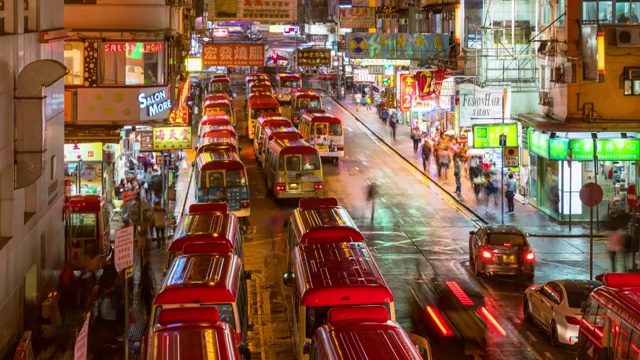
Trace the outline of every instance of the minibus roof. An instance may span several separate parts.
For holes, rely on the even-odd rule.
[[[292,213],[290,218],[293,229],[300,244],[304,244],[322,241],[321,238],[341,237],[351,239],[343,242],[365,242],[363,237],[354,221],[346,209],[340,206],[318,206],[319,207],[296,208]]]
[[[241,278],[242,263],[239,257],[231,253],[223,254],[189,254],[176,257],[167,271],[161,287],[154,301],[154,305],[177,304],[202,304],[235,302],[237,298],[238,285]]]
[[[383,304],[393,302],[393,296],[368,249],[364,243],[317,243],[319,244],[299,245],[294,250],[293,259],[296,275],[297,289],[301,306],[346,306]]]
[[[269,144],[269,148],[270,148],[283,155],[310,154],[319,155],[318,150],[305,141],[300,139],[299,140],[295,140],[273,139]]]
[[[237,217],[232,213],[206,212],[200,213],[199,212],[192,214],[187,214],[183,215],[175,230],[173,238],[168,251],[182,251],[186,243],[197,242],[225,242],[229,244],[232,249],[236,246],[237,235],[239,231],[239,222]]]
[[[204,152],[198,155],[196,160],[199,171],[220,170],[225,170],[229,169],[236,170],[244,170],[245,168],[237,152],[229,151],[214,151],[210,152]]]
[[[205,102],[203,108],[203,109],[218,108],[228,108],[232,106],[228,100],[224,100],[220,99],[222,100],[210,100]]]
[[[298,92],[293,94],[293,97],[297,99],[321,99],[320,95],[316,93],[312,92]]]
[[[221,111],[211,115],[207,115],[203,117],[202,118],[199,123],[199,126],[216,125],[231,125],[231,121],[229,115],[222,111]]]
[[[237,134],[235,128],[232,127],[228,128],[213,128],[213,129],[208,126],[205,129],[203,126],[202,130],[201,139],[203,138],[212,137],[225,137],[225,136],[237,138]]]
[[[290,74],[284,73],[280,73],[275,76],[282,81],[285,80],[294,80],[299,81],[301,78],[301,76],[297,74]]]
[[[230,79],[226,77],[215,77],[217,78],[212,78],[210,81],[210,83],[230,83]]]
[[[342,124],[342,121],[338,118],[326,113],[326,112],[321,113],[315,112],[305,112],[302,117],[303,119],[307,119],[312,123],[337,123]]]
[[[273,96],[266,94],[256,95],[250,97],[248,101],[248,107],[254,109],[252,108],[259,109],[264,109],[279,108],[279,103]]]
[[[276,134],[289,133],[294,134],[297,136],[293,138],[295,139],[296,138],[301,139],[303,138],[302,134],[294,127],[293,127],[290,122],[287,126],[270,126],[264,127],[264,132],[265,136],[267,139],[271,139]]]
[[[101,211],[102,201],[100,195],[73,195],[66,200],[64,204],[66,208],[70,208],[71,212],[78,213],[84,213],[99,212]]]

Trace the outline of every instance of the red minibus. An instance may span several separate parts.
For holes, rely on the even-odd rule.
[[[353,307],[373,305],[384,306],[391,320],[395,322],[395,307],[392,293],[387,285],[368,248],[362,243],[319,243],[315,244],[300,245],[295,248],[292,255],[292,271],[285,273],[283,279],[285,285],[293,287],[293,329],[297,358],[302,359],[308,357],[304,354],[304,348],[308,346],[315,331],[327,322],[328,311],[334,307]]]
[[[247,135],[250,140],[254,138],[255,123],[260,116],[264,113],[271,113],[276,112],[280,113],[280,104],[273,96],[269,95],[253,95],[248,99],[247,104]]]
[[[241,149],[236,138],[231,136],[227,134],[222,134],[222,136],[209,136],[204,138],[200,140],[200,145],[197,152],[198,155],[205,152],[226,151],[239,152]]]
[[[281,113],[275,112],[273,113],[262,113],[255,123],[254,136],[254,152],[257,156],[258,151],[262,146],[262,128],[266,127],[277,126],[292,126],[291,122],[285,117]]]

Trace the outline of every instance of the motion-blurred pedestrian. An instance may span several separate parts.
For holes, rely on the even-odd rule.
[[[506,191],[505,196],[507,200],[508,204],[508,209],[507,213],[514,213],[514,200],[516,189],[516,181],[514,177],[513,173],[509,173],[508,178],[506,182]]]
[[[425,138],[423,142],[421,150],[423,163],[423,169],[425,173],[427,171],[427,167],[430,163],[430,160],[432,149],[430,141],[426,138]]]
[[[356,106],[356,111],[360,111],[359,110],[362,100],[362,96],[359,92],[354,95],[354,99]]]
[[[459,195],[461,195],[461,185],[462,165],[461,158],[459,157],[455,157],[454,162],[454,175],[456,186],[455,193]]]
[[[391,129],[391,133],[393,140],[396,140],[396,135],[397,121],[395,113],[391,115],[389,124]]]
[[[156,233],[156,237],[159,247],[164,246],[165,240],[165,231],[167,220],[167,212],[162,206],[160,202],[156,202],[153,212],[154,216],[154,228]]]
[[[155,293],[155,288],[154,279],[150,262],[146,260],[143,265],[140,276],[139,288],[141,299],[144,304],[147,317],[151,315],[151,308],[153,297]]]
[[[415,128],[414,128],[411,133],[411,138],[413,142],[413,145],[414,153],[417,153],[418,151],[421,138],[419,131],[419,129]]]
[[[611,271],[616,273],[616,255],[618,254],[622,257],[623,261],[623,265],[622,272],[626,271],[627,263],[627,244],[626,246],[627,235],[625,231],[620,229],[609,234],[608,239],[607,245],[610,257],[611,263]]]
[[[367,201],[371,203],[371,223],[373,224],[375,213],[375,206],[376,198],[378,193],[377,186],[374,181],[369,181],[366,189]]]

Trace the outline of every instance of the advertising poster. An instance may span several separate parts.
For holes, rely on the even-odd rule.
[[[460,126],[471,126],[479,120],[485,123],[492,121],[498,122],[502,122],[503,117],[509,119],[511,112],[511,91],[507,87],[506,99],[506,103],[503,109],[503,101],[505,97],[504,88],[481,88],[472,84],[461,84],[459,87],[459,106]]]
[[[581,25],[581,31],[583,70],[583,80],[598,81],[597,43],[597,25]]]
[[[518,147],[518,131],[517,124],[487,124],[485,125],[474,125],[473,130],[474,148],[482,149],[483,148],[500,148],[500,135],[506,135],[507,141],[506,147]]]
[[[215,21],[226,20],[242,21],[243,20],[268,22],[271,21],[277,22],[284,21],[292,22],[297,21],[297,7],[298,5],[296,0],[271,0],[267,1],[263,0],[208,0],[209,20]]]
[[[436,69],[438,70],[419,71],[415,74],[415,78],[417,82],[417,90],[419,98],[424,98],[433,95],[437,95],[437,90],[442,84],[443,78],[444,80],[445,69]]]
[[[94,142],[90,143],[84,143],[64,144],[64,162],[74,162],[80,160],[91,162],[102,162],[102,158],[103,152],[102,153],[103,143],[101,142]]]
[[[331,50],[315,49],[306,49],[304,50],[298,50],[298,54],[297,58],[298,66],[308,66],[331,65]]]
[[[191,136],[191,126],[184,126],[182,127],[154,127],[153,132],[153,150],[158,151],[167,150],[190,149],[192,145]]]
[[[413,99],[416,95],[416,82],[413,75],[409,74],[400,74],[400,78],[399,105],[400,110],[407,112],[412,110]]]
[[[598,160],[603,161],[623,161],[640,160],[640,139],[600,139],[596,141]],[[569,141],[569,147],[571,151],[573,161],[588,161],[593,160],[593,139],[578,139]]]
[[[376,27],[376,13],[374,7],[352,7],[348,8],[340,8],[340,28],[372,28]]]
[[[202,57],[203,61],[203,66],[225,66],[232,64],[235,66],[265,66],[266,61],[264,45],[260,44],[204,44]]]
[[[401,33],[349,33],[345,35],[346,40],[347,54],[348,58],[410,59],[414,59],[418,60],[444,58],[448,56],[444,50],[449,46],[449,34],[435,34],[419,33],[415,34]]]

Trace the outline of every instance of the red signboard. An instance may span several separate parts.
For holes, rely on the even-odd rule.
[[[264,45],[258,44],[205,44],[203,47],[203,66],[265,66],[265,62],[266,64]]]
[[[585,206],[590,208],[598,205],[602,201],[603,197],[603,190],[598,184],[591,182],[592,183],[587,183],[583,185],[580,191],[579,195],[582,202]]]
[[[414,96],[416,96],[416,83],[413,75],[407,74],[401,74],[400,77],[399,106],[400,110],[405,111],[411,111],[412,107],[413,101]]]
[[[631,184],[633,185],[630,185],[627,191],[627,202],[629,206],[633,209],[637,206],[637,195],[636,188],[635,184]]]
[[[91,315],[90,311],[86,316],[85,320],[77,337],[74,348],[74,360],[87,360],[87,352],[88,328],[89,322]]]
[[[126,52],[130,53],[137,50],[141,50],[145,52],[158,52],[163,50],[163,43],[147,43],[125,42],[108,42],[104,44],[103,48],[105,52]],[[141,44],[139,49],[138,46],[139,44]]]
[[[227,37],[229,36],[229,32],[227,28],[213,28],[212,31],[212,37],[216,38]]]
[[[440,69],[438,70],[422,71],[418,71],[415,76],[417,83],[417,87],[418,95],[422,98],[433,95],[437,95],[439,93],[439,89],[442,85],[442,81],[444,77],[445,69]]]

